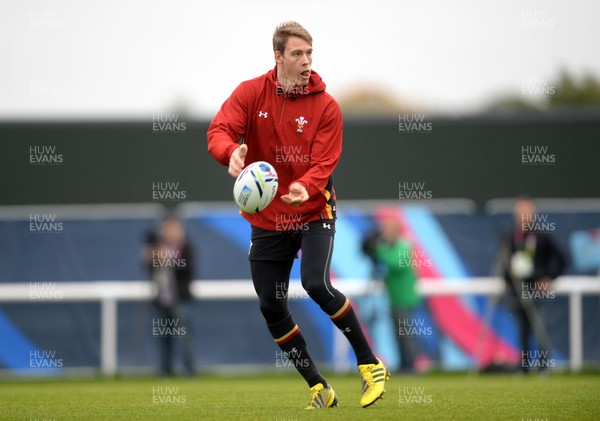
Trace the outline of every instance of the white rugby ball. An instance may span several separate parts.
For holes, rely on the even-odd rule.
[[[532,276],[535,270],[534,265],[533,258],[524,252],[522,251],[517,251],[512,255],[510,265],[511,263],[511,272],[512,276],[516,278],[521,280],[526,279]]]
[[[245,167],[236,179],[233,190],[234,199],[239,208],[247,213],[255,213],[263,210],[271,203],[277,193],[278,183],[278,177],[277,173],[272,165],[264,161],[257,161]]]

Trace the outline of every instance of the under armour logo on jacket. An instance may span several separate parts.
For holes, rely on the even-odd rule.
[[[331,229],[331,224],[323,223],[323,228]]]
[[[258,116],[261,117],[265,118],[265,120],[268,116],[268,112],[259,111]]]

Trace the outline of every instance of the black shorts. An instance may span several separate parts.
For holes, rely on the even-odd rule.
[[[303,225],[300,230],[290,231],[275,231],[267,230],[252,226],[250,249],[248,256],[249,260],[292,260],[298,257],[297,254],[301,247],[303,237],[312,234],[325,234],[333,237],[335,233],[335,220],[321,220],[309,222]]]

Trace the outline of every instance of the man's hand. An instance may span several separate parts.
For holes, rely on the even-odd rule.
[[[542,291],[546,292],[550,290],[551,285],[551,281],[552,281],[550,277],[541,277],[543,278],[539,279],[537,283],[539,286],[538,288]]]
[[[247,154],[248,148],[246,144],[242,144],[236,149],[232,153],[229,161],[229,165],[228,172],[232,177],[236,178],[241,172],[244,167],[245,163],[245,158]]]
[[[305,202],[309,199],[309,195],[306,189],[302,184],[298,183],[291,183],[288,194],[281,196],[281,200],[288,204],[293,206],[297,206]]]

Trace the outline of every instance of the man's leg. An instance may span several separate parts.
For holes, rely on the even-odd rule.
[[[173,338],[170,332],[163,334],[159,336],[160,345],[160,372],[161,376],[169,376],[173,375],[172,358]],[[158,307],[157,310],[160,322],[166,324],[166,320],[170,320],[171,316],[171,312],[170,309],[162,307]]]
[[[302,285],[310,296],[331,319],[338,329],[342,331],[352,346],[358,361],[358,368],[362,378],[362,393],[360,403],[362,407],[368,407],[382,397],[385,392],[385,382],[389,377],[387,369],[380,360],[375,357],[349,300],[339,291],[332,286],[330,280],[330,266],[333,249],[335,226],[333,222],[310,222],[307,231],[303,233],[301,240],[302,257],[301,270]]]
[[[183,361],[186,371],[189,376],[193,376],[195,373],[193,347],[193,329],[192,322],[193,318],[192,313],[193,299],[178,305],[177,312],[180,323],[180,325],[186,329],[185,335],[180,336],[180,343],[183,355]]]
[[[532,360],[531,355],[530,341],[531,327],[529,320],[521,302],[519,300],[519,306],[516,312],[519,328],[519,340],[521,348],[521,371],[527,374],[530,370],[529,364]]]
[[[544,302],[537,300],[532,303],[532,306],[535,310],[537,314],[538,329],[533,329],[537,344],[539,363],[540,371],[544,371],[548,369],[550,365],[550,359],[551,345],[549,337],[549,332],[546,327],[545,320],[546,306]]]
[[[395,333],[398,340],[400,350],[401,358],[400,370],[412,371],[414,368],[414,362],[416,353],[414,349],[414,343],[412,342],[416,338],[404,334],[407,332],[400,332],[400,326],[404,326],[413,320],[412,313],[410,310],[402,309],[392,309],[392,314],[394,319]]]
[[[324,312],[328,314],[337,328],[341,330],[349,341],[355,352],[359,364],[376,364],[377,360],[370,347],[357,317],[349,300],[339,291],[332,286],[330,280],[330,266],[333,249],[335,228],[333,223],[314,223],[309,223],[309,229],[304,234],[301,241],[302,254],[301,271],[302,285],[309,295],[321,308]]]
[[[274,340],[287,358],[308,383],[309,388],[321,383],[327,388],[327,383],[318,370],[307,349],[306,343],[303,336],[288,310],[287,303],[287,294],[289,282],[289,277],[293,260],[277,261],[251,260],[250,264],[254,287],[260,301],[260,309],[267,323],[268,328]]]

